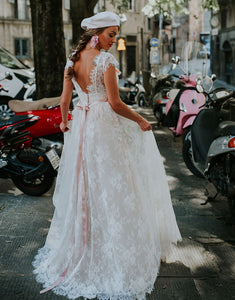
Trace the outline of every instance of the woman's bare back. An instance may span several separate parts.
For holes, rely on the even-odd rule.
[[[94,49],[87,50],[85,49],[80,53],[80,57],[79,60],[75,63],[74,68],[76,81],[77,81],[80,87],[85,93],[89,93],[88,86],[92,84],[90,76],[92,71],[95,67],[94,62],[95,57],[101,53],[98,50]]]

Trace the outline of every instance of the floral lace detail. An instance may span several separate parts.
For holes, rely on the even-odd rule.
[[[167,257],[171,243],[176,243],[181,237],[176,222],[162,160],[152,132],[143,132],[136,123],[118,115],[112,109],[108,102],[103,102],[107,97],[103,79],[104,73],[111,64],[117,66],[117,62],[110,53],[102,53],[95,58],[95,66],[91,76],[91,83],[89,96],[81,90],[78,84],[73,80],[83,106],[95,102],[101,102],[90,107],[84,120],[84,111],[76,107],[73,112],[73,119],[71,128],[65,135],[65,141],[53,199],[55,210],[45,245],[35,258],[34,263],[36,278],[45,287],[51,286],[68,267],[68,271],[63,279],[53,290],[56,294],[67,296],[70,300],[78,297],[119,300],[145,299],[146,293],[150,293],[153,288],[159,268],[161,258]],[[85,175],[87,234],[87,241],[83,252],[82,199],[82,183],[81,176],[77,181],[79,142],[83,121],[85,123],[83,141],[82,171]]]
[[[91,72],[90,76],[91,82],[91,83],[87,88],[90,93],[96,93],[103,92],[104,89],[105,91],[104,80],[104,73],[107,69],[109,67],[112,65],[116,67],[118,70],[118,63],[114,57],[109,53],[105,52],[101,52],[100,54],[95,57],[94,62],[95,66]]]

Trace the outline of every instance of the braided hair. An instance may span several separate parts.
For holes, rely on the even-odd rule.
[[[73,49],[68,59],[69,60],[69,64],[67,68],[66,69],[66,79],[71,80],[74,75],[74,66],[75,62],[79,60],[80,56],[80,52],[85,49],[86,46],[91,39],[93,35],[98,35],[104,31],[106,29],[104,28],[98,28],[96,29],[90,29],[86,31],[85,32],[81,37],[79,42],[77,46]]]

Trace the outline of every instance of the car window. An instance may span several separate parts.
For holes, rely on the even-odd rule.
[[[0,49],[0,64],[8,68],[15,69],[25,69],[25,66],[15,57],[9,53],[5,51],[1,48]]]

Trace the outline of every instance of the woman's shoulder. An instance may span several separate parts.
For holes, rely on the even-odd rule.
[[[116,59],[111,53],[107,52],[101,52],[100,55],[102,57],[102,61],[105,67],[105,70],[109,65],[113,65],[118,68],[119,65]]]

